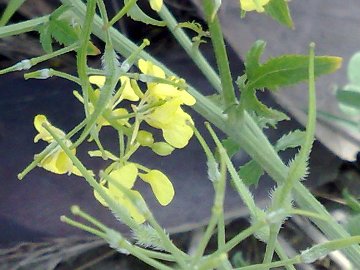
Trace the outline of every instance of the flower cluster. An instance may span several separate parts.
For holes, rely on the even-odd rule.
[[[150,185],[156,199],[163,206],[168,205],[172,200],[175,193],[172,183],[164,173],[155,169],[150,169],[140,164],[128,161],[132,154],[140,147],[149,147],[157,154],[161,156],[170,155],[175,148],[182,148],[186,146],[193,135],[193,121],[190,115],[183,110],[182,105],[193,106],[197,100],[181,87],[183,81],[179,78],[167,76],[161,68],[149,61],[140,59],[137,64],[141,73],[138,77],[147,83],[143,92],[139,83],[129,75],[120,76],[119,80],[120,86],[107,103],[103,114],[99,116],[89,137],[95,140],[100,150],[89,151],[90,157],[100,157],[114,161],[104,170],[106,174],[101,176],[99,187],[115,202],[121,205],[128,210],[128,214],[138,223],[143,223],[145,219],[138,207],[137,201],[144,202],[143,198],[139,192],[133,189],[135,183],[138,178]],[[71,173],[81,175],[70,159],[60,147],[56,146],[45,158],[40,161],[39,165],[45,169],[58,174]],[[124,134],[127,138],[126,146],[122,153],[117,155],[102,148],[98,135],[101,129],[106,126],[111,126]],[[43,127],[44,123],[52,128],[57,137],[64,139],[68,148],[72,146],[71,141],[65,138],[65,133],[59,129],[51,126],[44,115],[36,115],[34,122],[35,127],[39,133],[34,140],[36,142],[41,139],[49,143],[53,142],[55,138]],[[82,103],[88,102],[87,106],[90,114],[94,112],[102,90],[105,84],[106,77],[101,75],[93,75],[88,78],[90,83],[98,87],[94,90],[90,90],[90,101],[85,101],[81,94],[74,91],[75,97]],[[162,133],[164,141],[155,141],[151,128],[160,129]],[[94,190],[94,196],[103,206],[109,206],[101,196],[98,190]],[[131,104],[126,110],[121,102],[125,100]],[[154,5],[160,5],[161,1],[149,1]],[[71,153],[76,154],[75,147]],[[144,130],[144,123],[148,130]]]

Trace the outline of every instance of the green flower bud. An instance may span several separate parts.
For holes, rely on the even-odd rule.
[[[168,144],[169,143],[163,142],[155,142],[151,147],[152,150],[157,154],[161,156],[166,156],[171,154],[175,148]]]
[[[140,130],[137,135],[136,139],[138,143],[142,146],[145,146],[152,147],[153,143],[154,145],[154,140],[153,135],[149,132],[142,130]]]

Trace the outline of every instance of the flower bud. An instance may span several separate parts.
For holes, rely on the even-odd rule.
[[[161,156],[166,156],[171,154],[175,148],[168,144],[169,143],[163,142],[155,142],[151,147],[153,151],[157,154]]]
[[[138,143],[142,146],[145,146],[152,147],[153,143],[154,145],[154,140],[153,135],[149,132],[142,130],[140,130],[137,135],[136,139]]]

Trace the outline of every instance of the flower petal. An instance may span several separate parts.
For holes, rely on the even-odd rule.
[[[264,12],[264,8],[263,8],[267,3],[268,5],[269,0],[257,0],[258,4],[257,5],[256,0],[240,0],[241,9],[242,9],[245,11],[252,11],[256,10],[258,12]]]
[[[130,80],[129,78],[125,76],[122,76],[120,77],[121,85],[125,84],[125,86],[122,93],[120,97],[123,99],[129,100],[132,101],[138,101],[139,99],[139,98],[136,94],[131,85]]]
[[[162,127],[163,132],[163,136],[166,142],[176,148],[182,148],[186,146],[193,135],[193,130],[188,124],[188,122],[193,124],[191,117],[180,108],[176,113],[174,117],[174,121],[170,122],[171,123],[167,125]]]
[[[49,171],[58,174],[62,174],[69,173],[73,172],[73,163],[63,150],[58,146],[58,147],[45,157],[38,165]],[[75,154],[75,149],[72,149],[73,153]]]
[[[153,127],[161,129],[165,126],[176,120],[174,117],[180,106],[181,101],[177,99],[173,99],[171,100],[166,102],[162,105],[155,108],[152,112],[147,115],[146,114],[145,120],[147,123]]]
[[[135,164],[133,163],[128,163],[120,168],[113,171],[108,175],[115,181],[118,181],[124,188],[131,189],[133,186],[136,180],[138,174],[138,170]],[[113,184],[109,183],[109,191],[118,190]]]
[[[144,174],[139,174],[139,177],[144,181],[148,183],[149,183],[156,198],[159,202],[160,204],[164,206],[169,204],[172,200],[174,196],[175,192],[172,184],[166,175],[161,172],[162,171],[156,170],[152,170],[148,173]]]
[[[57,128],[52,126],[48,120],[47,119],[45,115],[36,115],[34,119],[34,126],[38,133],[35,137],[34,140],[35,143],[39,141],[40,139],[45,141],[47,142],[51,142],[54,140],[52,136],[50,134],[43,126],[43,124],[46,124],[52,127],[52,130],[60,137],[61,137],[65,136],[64,132]]]
[[[138,66],[141,72],[147,75],[149,75],[160,78],[165,78],[165,72],[159,67],[154,64],[150,61],[147,61],[143,59],[140,59],[138,62]]]
[[[89,82],[96,85],[101,88],[102,87],[104,86],[106,79],[106,77],[101,75],[91,75],[93,76],[89,76]]]

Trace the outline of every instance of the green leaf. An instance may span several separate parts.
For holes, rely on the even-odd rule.
[[[49,26],[49,30],[51,34],[52,37],[61,45],[67,46],[72,44],[78,40],[78,37],[73,27],[71,27],[67,21],[55,19],[55,20],[51,19],[50,22]]]
[[[255,161],[256,160],[251,160],[244,165],[240,167],[238,173],[241,179],[243,179],[244,183],[248,186],[253,185],[257,186],[260,178],[264,173],[264,171],[260,165],[260,164]]]
[[[285,114],[277,110],[271,108],[260,102],[256,96],[256,91],[253,89],[247,89],[241,93],[241,106],[249,112],[255,112],[258,119],[260,124],[261,122],[260,128],[266,128],[269,124],[274,127],[275,127],[278,122],[285,120],[289,120],[289,117]]]
[[[0,26],[2,26],[6,25],[13,15],[18,9],[25,1],[26,0],[9,0],[7,5],[4,11],[0,20]]]
[[[309,56],[301,55],[284,55],[279,57],[270,59],[265,63],[261,65],[253,72],[252,71],[249,75],[246,70],[248,81],[247,87],[251,88],[267,88],[273,90],[279,89],[279,87],[292,85],[304,81],[308,80],[308,74]],[[317,56],[314,61],[315,67],[315,77],[325,74],[332,73],[340,67],[342,59],[340,57],[326,56]]]
[[[52,42],[52,38],[51,34],[49,30],[49,26],[48,24],[44,24],[40,26],[38,30],[40,35],[39,38],[41,45],[43,49],[46,53],[50,53],[53,51]]]
[[[49,53],[52,52],[52,44],[54,40],[61,45],[68,46],[78,41],[79,39],[79,35],[81,31],[80,26],[74,27],[69,23],[67,19],[60,19],[60,17],[67,8],[66,6],[62,7],[56,10],[51,16],[48,22],[40,26],[38,29],[40,36],[40,42],[45,52]],[[98,55],[100,52],[98,48],[91,42],[89,40],[88,49],[88,55]]]
[[[271,0],[268,4],[264,6],[265,12],[267,14],[281,24],[282,24],[290,28],[294,28],[294,27],[287,1],[285,0]]]
[[[343,105],[350,107],[354,109],[357,109],[360,114],[360,92],[347,90],[338,90],[336,93],[336,97],[339,103],[340,103]]]
[[[127,13],[128,16],[133,20],[142,22],[146,24],[150,24],[156,26],[165,26],[166,24],[165,22],[154,19],[149,16],[143,12],[137,4],[136,2],[130,9]],[[126,4],[131,0],[124,0],[124,4]]]
[[[222,144],[226,151],[230,159],[231,158],[235,155],[235,154],[239,152],[241,148],[239,144],[234,141],[230,138],[227,138],[222,140]]]
[[[277,152],[286,150],[286,149],[290,148],[294,148],[298,147],[302,145],[305,139],[305,132],[300,130],[296,130],[282,136],[276,143],[274,147]]]
[[[252,46],[246,55],[244,64],[246,69],[246,74],[250,76],[251,77],[253,77],[255,72],[260,66],[260,58],[263,53],[266,46],[266,42],[262,40],[257,40]]]
[[[348,80],[349,78],[350,83],[360,86],[360,52],[356,52],[351,58],[349,62],[347,71],[348,75]]]

